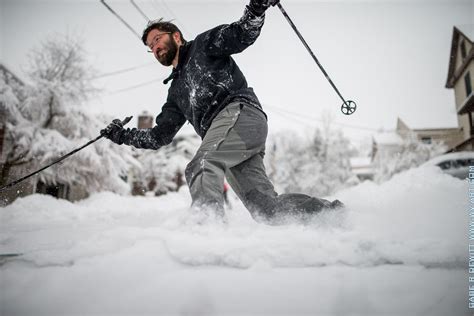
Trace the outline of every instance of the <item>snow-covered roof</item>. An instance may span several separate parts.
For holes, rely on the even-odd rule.
[[[367,167],[371,165],[371,157],[367,157],[363,156],[365,157],[354,157],[350,158],[350,164],[352,168],[358,168]]]
[[[403,141],[401,137],[397,134],[394,132],[382,132],[374,135],[373,136],[374,141],[378,144],[383,145],[398,145],[402,143]]]

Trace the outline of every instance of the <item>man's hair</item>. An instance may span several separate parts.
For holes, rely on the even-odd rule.
[[[151,30],[156,29],[164,32],[168,32],[173,33],[178,32],[183,43],[185,42],[185,40],[179,28],[173,23],[169,21],[163,21],[163,18],[159,18],[161,19],[149,21],[146,27],[143,32],[142,38],[141,38],[144,45],[147,45],[146,40],[148,35]]]

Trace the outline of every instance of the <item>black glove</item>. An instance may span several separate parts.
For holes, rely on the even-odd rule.
[[[124,143],[121,139],[122,134],[124,130],[123,127],[122,121],[118,119],[114,119],[106,128],[101,130],[100,133],[103,136],[120,145]]]
[[[275,6],[278,2],[279,4],[279,0],[250,0],[250,2],[248,6],[251,12],[258,16],[262,16],[265,12],[270,6]]]

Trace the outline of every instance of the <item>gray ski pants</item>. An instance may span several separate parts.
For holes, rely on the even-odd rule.
[[[234,102],[225,107],[214,119],[196,154],[185,170],[185,174],[192,198],[194,208],[214,208],[219,215],[224,215],[223,181],[225,177],[232,188],[252,215],[257,220],[271,220],[280,215],[298,214],[309,214],[318,212],[322,209],[338,206],[326,200],[316,198],[301,194],[286,194],[278,195],[266,174],[263,159],[268,128],[265,115],[255,107],[241,102]]]

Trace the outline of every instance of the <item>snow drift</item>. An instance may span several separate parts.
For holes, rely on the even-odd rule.
[[[320,213],[304,225],[289,222],[282,226],[269,226],[255,222],[240,204],[227,211],[229,218],[228,226],[211,222],[197,226],[187,211],[190,199],[186,190],[160,197],[125,197],[110,193],[99,193],[82,202],[72,203],[47,196],[35,195],[19,199],[11,205],[0,210],[0,252],[23,254],[4,261],[1,268],[3,293],[0,304],[6,314],[117,314],[260,314],[347,313],[370,315],[384,312],[446,314],[467,314],[466,286],[468,207],[468,183],[443,174],[436,167],[422,167],[405,172],[380,185],[368,181],[329,198],[338,198],[348,206],[345,210]],[[86,298],[96,304],[84,306]]]

